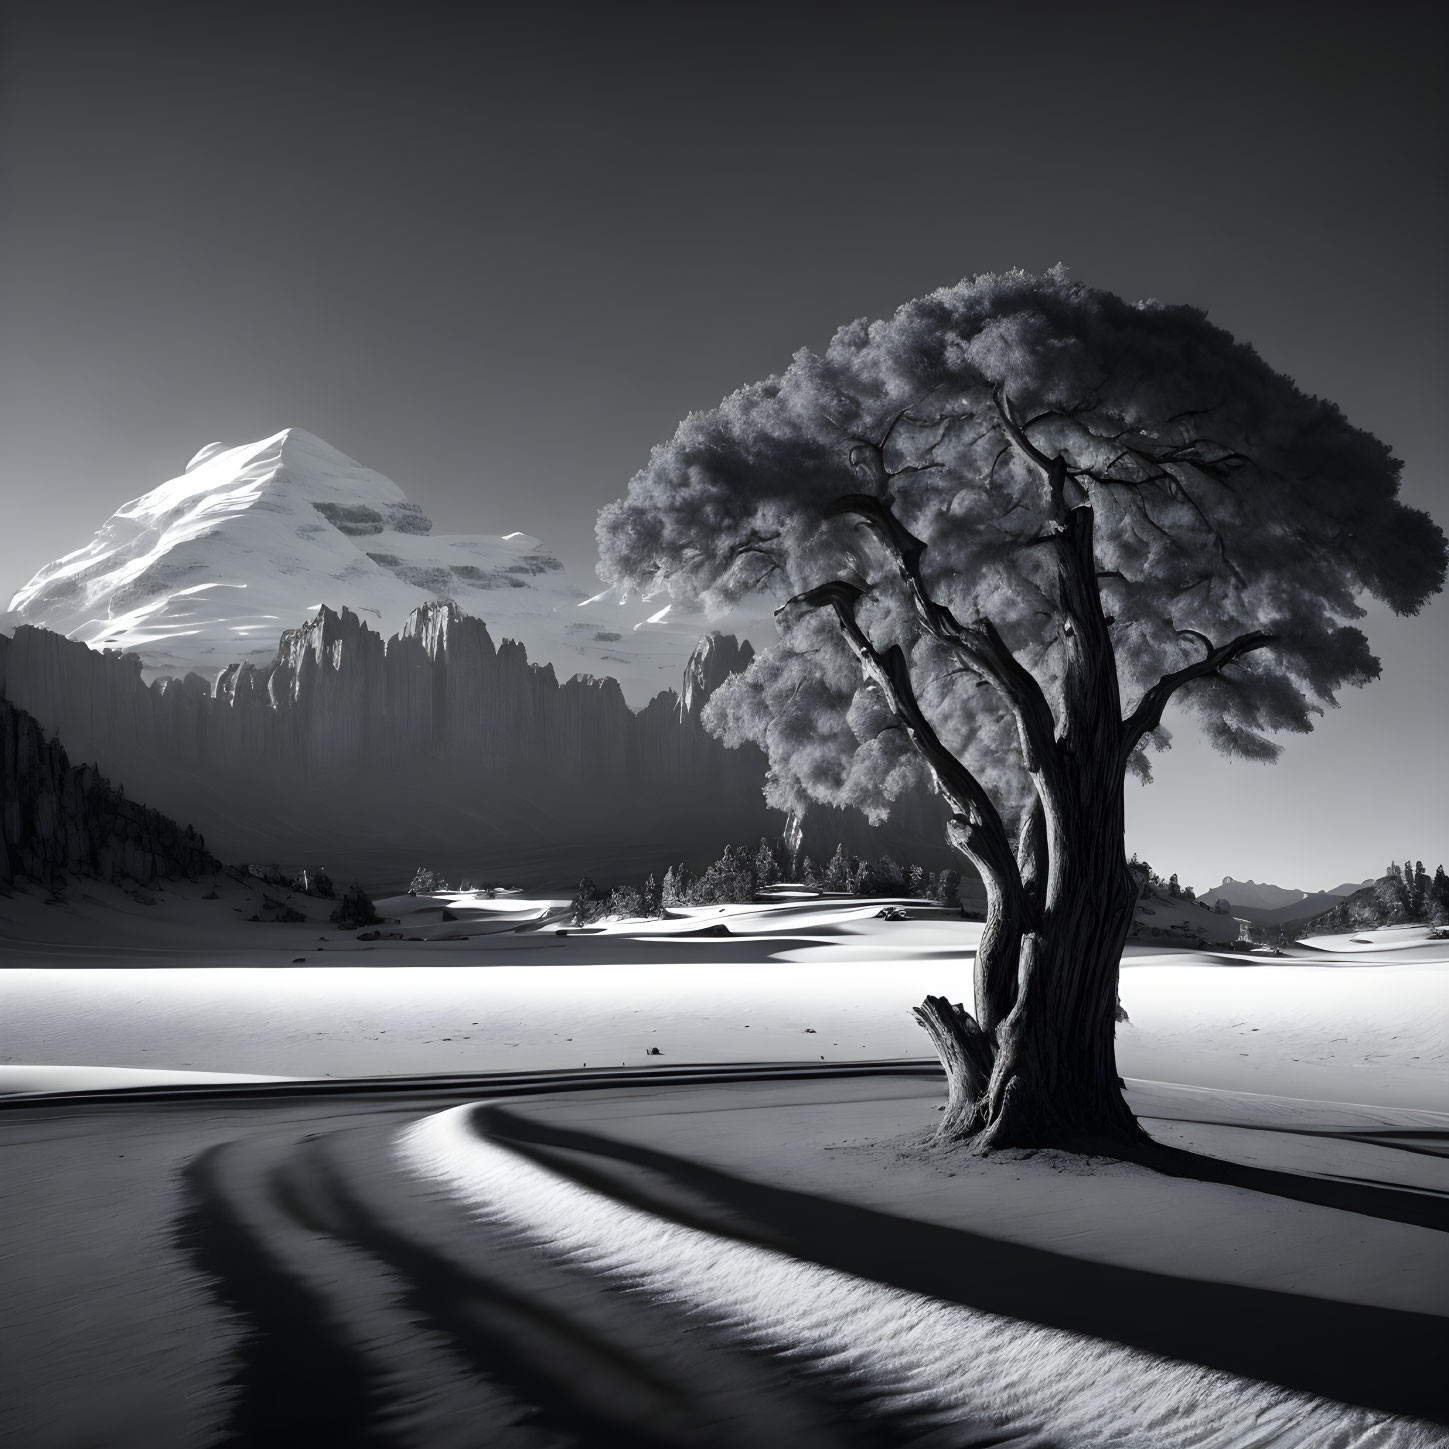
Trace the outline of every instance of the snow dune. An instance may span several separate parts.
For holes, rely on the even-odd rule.
[[[1240,1449],[1247,1445],[1339,1449],[1396,1449],[1449,1443],[1449,1434],[1439,1427],[1348,1406],[1094,1339],[934,1300],[659,1216],[570,1179],[474,1132],[467,1107],[428,1117],[402,1133],[397,1150],[405,1166],[467,1203],[482,1223],[519,1234],[552,1262],[599,1276],[727,1331],[732,1341],[786,1360],[806,1377],[849,1383],[868,1415],[911,1428],[922,1442],[954,1444],[1111,1445],[1127,1449]]]
[[[1428,1191],[1372,1190],[1387,1216],[1362,1205],[1363,1185],[1320,1182],[1330,1201],[1306,1202],[1048,1153],[975,1163],[923,1157],[910,1146],[932,1120],[938,1085],[927,1077],[849,1077],[599,1088],[577,1081],[521,1101],[504,1085],[386,1095],[112,1105],[12,1101],[0,1114],[0,1235],[6,1244],[0,1423],[31,1449],[103,1443],[110,1449],[386,1442],[407,1449],[655,1444],[721,1449],[902,1449],[913,1446],[1339,1446],[1343,1449],[1420,1449],[1449,1443],[1449,1429],[1413,1416],[1449,1412],[1436,1371],[1449,1347],[1445,1232],[1393,1210],[1430,1201]],[[1182,1131],[1238,1114],[1268,1146],[1340,1127],[1383,1140],[1351,1146],[1421,1164],[1439,1161],[1392,1145],[1402,1115],[1133,1087],[1134,1097]],[[1421,1113],[1425,1142],[1445,1134]]]

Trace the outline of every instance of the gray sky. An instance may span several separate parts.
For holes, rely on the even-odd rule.
[[[199,445],[303,426],[397,481],[443,531],[529,530],[547,540],[581,578],[592,568],[592,519],[682,416],[827,339],[833,328],[979,270],[1063,263],[1091,285],[1202,306],[1307,389],[1331,397],[1406,459],[1406,496],[1449,522],[1439,436],[1449,384],[1446,350],[1446,25],[1440,5],[626,6],[480,8],[468,19],[446,6],[45,4],[9,4],[0,23],[3,290],[0,294],[0,593],[85,539],[118,504],[175,474]],[[1449,607],[1442,599],[1414,621],[1369,620],[1386,673],[1270,767],[1220,761],[1182,730],[1151,791],[1130,787],[1131,846],[1202,888],[1228,873],[1312,888],[1380,872],[1389,856],[1449,857],[1449,777],[1441,741],[1449,706]]]

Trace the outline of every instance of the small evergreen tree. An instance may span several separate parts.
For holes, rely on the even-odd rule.
[[[1422,861],[1415,860],[1413,869],[1412,884],[1409,890],[1411,912],[1416,920],[1426,919],[1428,913],[1430,886],[1430,881]],[[1406,861],[1406,877],[1408,873]]]
[[[753,862],[746,852],[728,844],[719,858],[708,867],[692,894],[693,903],[704,905],[742,903],[753,900],[756,889],[756,880]]]
[[[572,917],[574,924],[581,926],[587,925],[603,916],[607,908],[607,898],[599,891],[592,878],[586,876],[581,879],[572,902]]]
[[[837,848],[826,867],[823,880],[824,888],[831,891],[847,892],[852,889],[852,876],[851,863],[842,843]]]
[[[1428,911],[1430,922],[1437,926],[1449,925],[1449,879],[1441,862],[1437,867],[1428,890]]]
[[[653,918],[660,916],[662,903],[662,891],[652,872],[645,882],[643,893],[644,915]]]
[[[1180,889],[1178,881],[1178,874],[1175,872],[1170,875],[1168,886],[1168,894],[1170,898],[1178,898],[1180,893]]]
[[[639,888],[629,885],[625,885],[615,888],[610,892],[604,913],[620,919],[633,920],[642,919],[646,914],[643,895]]]
[[[773,846],[767,838],[762,837],[754,858],[754,870],[757,890],[779,883],[782,878],[782,872]]]
[[[451,889],[442,874],[426,867],[419,867],[408,888],[409,894],[427,894],[445,892]]]
[[[819,868],[808,854],[804,856],[800,872],[800,879],[802,884],[809,888],[816,889],[822,889],[822,878]]]
[[[693,889],[693,877],[683,863],[669,867],[665,874],[661,889],[661,907],[667,909],[688,905],[692,899]]]

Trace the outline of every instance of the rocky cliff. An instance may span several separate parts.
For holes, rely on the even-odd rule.
[[[8,885],[23,876],[54,891],[63,889],[69,876],[82,875],[119,883],[150,884],[159,877],[196,876],[220,868],[198,833],[129,798],[91,766],[73,767],[58,740],[48,739],[38,720],[0,698],[0,883]]]
[[[0,691],[139,798],[201,826],[225,859],[299,859],[383,884],[422,861],[449,872],[555,886],[574,884],[582,874],[621,880],[680,860],[703,865],[727,842],[780,834],[784,819],[761,800],[765,761],[755,749],[727,750],[700,727],[697,716],[710,690],[752,656],[731,638],[706,640],[686,669],[684,699],[667,690],[636,713],[612,678],[575,677],[562,683],[509,639],[496,644],[485,625],[448,603],[416,609],[400,633],[385,640],[351,613],[322,609],[302,627],[286,631],[270,665],[234,664],[209,681],[196,674],[146,684],[136,656],[99,652],[44,629],[22,626],[0,646]],[[944,855],[936,801],[922,797],[883,832],[853,812],[822,811],[806,821],[804,848],[822,859],[839,839],[859,854]]]

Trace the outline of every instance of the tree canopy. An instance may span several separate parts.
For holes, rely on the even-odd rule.
[[[1364,593],[1410,614],[1444,583],[1447,540],[1430,518],[1399,501],[1400,465],[1387,448],[1189,307],[1127,302],[1054,273],[982,276],[904,305],[888,320],[844,326],[821,355],[802,349],[787,370],[686,419],[597,522],[603,573],[612,583],[728,606],[762,590],[779,597],[780,639],[713,695],[702,718],[728,742],[757,741],[768,756],[767,796],[777,805],[857,804],[877,819],[923,774],[951,807],[947,835],[983,875],[988,914],[974,958],[976,1016],[938,996],[915,1009],[946,1064],[949,1093],[942,1131],[990,1147],[1085,1139],[1141,1142],[1115,1068],[1116,977],[1139,891],[1125,859],[1123,785],[1177,699],[1221,752],[1271,760],[1281,731],[1307,731],[1344,686],[1368,683],[1380,669],[1357,622]]]
[[[1426,515],[1399,501],[1400,464],[1383,442],[1350,424],[1335,404],[1309,395],[1193,307],[1128,302],[1054,273],[984,275],[903,305],[890,319],[841,327],[822,355],[801,349],[787,369],[687,418],[597,522],[602,572],[609,582],[725,607],[761,590],[789,599],[838,579],[864,590],[858,621],[879,648],[899,645],[909,658],[922,707],[948,745],[1013,808],[1027,798],[1011,708],[922,624],[897,552],[849,498],[888,499],[891,517],[922,547],[913,561],[925,593],[959,620],[988,623],[1051,700],[1061,683],[1063,645],[1050,555],[1039,546],[1071,506],[1089,502],[1095,514],[1095,558],[1123,698],[1137,700],[1142,744],[1161,727],[1155,688],[1175,672],[1191,676],[1161,691],[1177,697],[1222,752],[1270,760],[1280,731],[1305,731],[1344,686],[1366,684],[1380,669],[1357,622],[1364,593],[1413,614],[1444,581],[1445,537]],[[770,756],[772,801],[799,809],[812,800],[861,806],[879,817],[922,764],[827,615],[782,615],[782,640],[716,695],[706,720],[728,740],[756,739]],[[1252,633],[1272,635],[1271,648],[1233,653],[1230,670],[1220,651]],[[1043,464],[1064,460],[1059,496],[1043,484]]]

